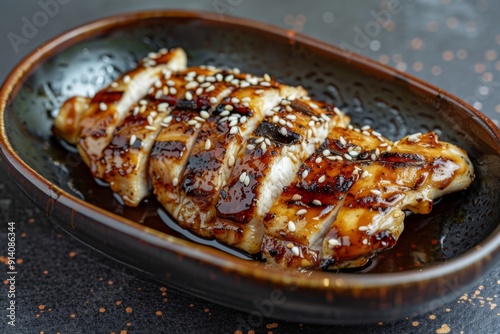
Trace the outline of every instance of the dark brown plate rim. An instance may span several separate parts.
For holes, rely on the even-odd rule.
[[[235,272],[246,277],[286,286],[291,285],[316,289],[360,289],[378,287],[389,288],[396,285],[417,283],[431,280],[471,268],[479,275],[498,262],[500,245],[500,226],[490,235],[471,250],[445,263],[417,271],[415,270],[396,273],[358,274],[354,275],[345,273],[335,274],[317,271],[308,275],[292,270],[285,272],[277,269],[265,268],[263,264],[256,264],[230,255],[218,250],[174,237],[149,228],[90,204],[65,192],[40,175],[18,156],[8,140],[5,129],[4,118],[5,107],[23,84],[23,80],[45,60],[60,51],[83,40],[145,20],[157,18],[184,18],[216,22],[221,20],[215,13],[188,11],[167,11],[158,10],[115,15],[88,23],[61,34],[39,47],[25,58],[14,68],[5,81],[0,91],[0,153],[9,173],[21,187],[28,182],[32,184],[47,197],[118,232],[132,236],[154,247],[179,254],[197,261],[203,261],[220,270]],[[350,66],[377,72],[387,77],[400,78],[415,91],[444,99],[463,111],[475,117],[489,135],[495,138],[500,148],[500,131],[492,121],[462,100],[440,89],[417,78],[357,54],[349,52]],[[248,28],[260,30],[270,34],[288,38],[292,42],[304,44],[312,48],[338,58],[345,58],[345,51],[339,48],[300,34],[291,34],[285,29],[245,19],[224,16],[224,24],[230,24],[237,28]]]

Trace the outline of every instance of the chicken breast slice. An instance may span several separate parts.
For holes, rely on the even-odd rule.
[[[163,75],[185,68],[186,64],[186,53],[181,49],[174,49],[170,51],[164,50],[157,54],[153,53],[139,63],[138,67],[132,71],[124,75],[94,96],[89,104],[89,108],[85,110],[79,126],[80,137],[77,144],[81,157],[91,168],[92,173],[96,173],[95,161],[101,158],[104,148],[111,142],[114,131],[132,111],[131,107],[146,95],[151,86]]]
[[[234,84],[223,79],[234,75],[232,73],[211,67],[200,67],[190,69],[173,76],[166,82],[167,86],[150,93],[155,97],[174,107],[167,120],[168,126],[162,128],[154,144],[150,157],[149,173],[154,192],[158,200],[172,216],[178,208],[181,179],[192,150],[202,126],[206,122],[221,99],[237,88]]]
[[[221,102],[212,116],[203,125],[194,147],[181,181],[181,190],[180,199],[173,215],[181,227],[189,229],[199,235],[206,237],[214,237],[213,224],[216,213],[215,207],[221,190],[227,182],[239,151],[247,139],[255,130],[266,114],[279,104],[282,98],[292,95],[298,96],[306,94],[303,89],[282,85],[274,81],[243,74],[225,77],[226,81],[236,81],[239,87]]]
[[[263,257],[271,265],[283,267],[298,267],[307,268],[320,266],[322,243],[323,239],[342,206],[347,192],[360,176],[360,168],[351,162],[352,157],[357,154],[364,159],[369,159],[383,142],[388,146],[388,141],[382,137],[366,136],[359,132],[342,127],[335,127],[330,132],[327,138],[317,151],[303,163],[292,182],[286,187],[281,195],[273,204],[264,220],[264,228],[265,232],[261,248]],[[364,153],[359,148],[360,142],[364,147]],[[345,138],[350,138],[349,144]]]
[[[162,127],[168,126],[170,108],[166,106],[164,102],[152,99],[141,99],[137,105],[133,106],[133,112],[115,130],[111,141],[103,151],[103,155],[96,163],[97,168],[95,176],[108,182],[111,189],[122,198],[123,202],[129,206],[137,206],[144,198],[150,194],[148,176],[149,158],[153,144]]]
[[[394,246],[404,228],[403,223],[405,216],[404,210],[410,210],[415,213],[430,213],[433,200],[448,193],[465,189],[475,179],[472,164],[464,151],[456,146],[443,142],[439,142],[437,134],[432,132],[425,134],[415,134],[404,138],[391,147],[383,147],[379,156],[375,162],[369,163],[361,162],[362,175],[348,192],[344,204],[335,221],[330,227],[323,241],[321,266],[325,269],[331,269],[360,266],[367,262],[369,258],[379,251]]]
[[[274,108],[252,134],[237,155],[235,166],[226,186],[222,190],[216,206],[217,210],[217,218],[214,225],[214,232],[217,239],[226,244],[233,246],[251,254],[260,253],[264,232],[264,217],[277,197],[281,195],[283,188],[290,184],[303,161],[311,155],[321,144],[334,126],[347,126],[349,119],[339,110],[332,106],[308,99],[290,97],[281,101],[280,105]]]

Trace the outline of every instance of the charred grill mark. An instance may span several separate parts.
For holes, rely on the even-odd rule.
[[[255,135],[263,137],[268,138],[272,141],[285,145],[294,145],[302,140],[302,136],[299,134],[290,130],[287,131],[286,135],[284,135],[280,132],[279,127],[266,121],[264,121],[259,125],[255,131]]]
[[[161,158],[173,159],[171,158],[179,159],[181,158],[186,148],[184,143],[179,141],[168,141],[164,142],[156,142],[153,147],[151,154],[151,159],[163,159]]]
[[[425,164],[425,158],[418,154],[403,153],[403,154],[396,152],[384,152],[380,154],[378,161],[382,163],[390,163],[394,168],[398,168],[410,166],[421,166]]]
[[[311,116],[317,116],[317,112],[316,114],[310,105],[300,100],[295,100],[291,102],[291,107],[300,112],[306,115]]]
[[[120,100],[122,97],[124,93],[123,91],[100,91],[93,97],[92,102],[102,102],[108,104],[114,103]]]
[[[197,101],[193,100],[192,100],[180,99],[182,100],[178,100],[176,106],[174,107],[178,110],[189,111],[194,111],[198,110],[198,105]]]

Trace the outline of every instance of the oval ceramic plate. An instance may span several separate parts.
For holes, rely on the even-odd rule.
[[[393,320],[435,308],[458,296],[499,260],[500,230],[500,157],[499,132],[489,120],[457,98],[417,79],[361,57],[309,38],[255,22],[225,17],[223,21],[213,14],[189,12],[156,11],[122,15],[93,22],[63,34],[38,49],[19,64],[4,83],[0,98],[0,140],[3,164],[25,193],[70,234],[109,256],[148,273],[157,279],[190,293],[249,313],[243,324],[257,321],[264,316],[296,321],[332,324],[347,324]],[[445,198],[426,216],[413,215],[407,218],[405,231],[395,248],[376,257],[369,267],[357,272],[309,272],[285,271],[268,268],[263,263],[221,250],[213,243],[202,240],[178,230],[152,198],[136,209],[120,206],[107,188],[98,186],[76,153],[67,150],[51,134],[52,121],[62,102],[71,95],[92,95],[124,71],[133,68],[138,59],[163,47],[183,47],[187,52],[190,65],[210,65],[236,67],[254,74],[269,73],[288,84],[305,86],[315,98],[333,103],[346,111],[357,124],[368,124],[393,140],[409,133],[435,130],[443,140],[452,142],[468,150],[476,169],[477,179],[468,190]]]

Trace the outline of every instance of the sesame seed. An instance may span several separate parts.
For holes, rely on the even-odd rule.
[[[292,123],[288,121],[287,123],[286,121],[286,126],[290,128],[293,128],[293,124]]]
[[[173,178],[173,179],[172,183],[174,187],[178,185],[179,181],[177,177]]]
[[[246,178],[247,174],[248,173],[244,172],[240,174],[239,180],[241,183],[245,183],[244,182]]]
[[[159,91],[156,91],[155,96],[154,94],[155,99],[159,99],[162,95],[162,91],[161,90],[157,90]]]
[[[201,111],[200,112],[200,116],[205,119],[207,119],[211,116],[210,115],[207,111],[203,110]]]
[[[385,143],[382,143],[378,146],[381,147],[387,147],[388,145],[388,144],[384,142]]]
[[[203,89],[204,88],[200,87],[194,92],[198,95],[201,95],[203,93]]]
[[[330,117],[329,117],[325,114],[321,114],[321,118],[325,120],[326,122],[330,121]]]
[[[172,94],[173,95],[177,93],[177,91],[175,87],[170,87],[169,91],[171,95]]]
[[[264,137],[260,137],[254,141],[256,142],[254,143],[258,144],[264,141],[266,139]]]
[[[134,117],[138,115],[139,113],[140,109],[137,105],[136,107],[134,107],[133,111],[133,115]]]
[[[171,80],[167,80],[166,82],[167,86],[175,86],[175,81]]]
[[[381,191],[376,189],[372,189],[371,191],[370,189],[370,192],[376,195],[380,195],[382,194]]]
[[[260,85],[265,87],[269,87],[272,85],[268,82],[264,81],[265,82],[260,82]]]
[[[261,145],[261,147],[262,151],[266,151],[267,147],[266,143],[264,141]]]
[[[271,80],[271,76],[270,78],[269,74],[265,73],[263,77],[265,81],[270,82]]]
[[[347,142],[344,137],[340,136],[340,138],[339,139],[341,144],[345,146],[347,143]]]
[[[205,79],[205,81],[211,83],[211,82],[215,82],[216,80],[217,79],[213,76],[207,76]]]
[[[158,111],[162,112],[166,112],[168,107],[169,107],[169,104],[165,102],[163,103],[159,103],[157,107]]]
[[[255,94],[260,95],[264,93],[264,90],[262,89],[257,89],[259,90],[255,90]]]
[[[197,77],[197,81],[201,83],[202,83],[204,82],[206,77],[204,75],[200,75]]]
[[[376,136],[377,137],[381,137],[381,134],[380,133],[376,131],[372,131],[372,135]]]
[[[364,170],[361,176],[361,178],[365,178],[371,175],[368,171],[365,170],[365,172]]]
[[[291,250],[292,252],[295,256],[299,256],[300,252],[299,248],[297,246],[293,246]]]
[[[131,81],[131,77],[129,75],[125,75],[123,79],[123,82],[126,84],[130,82]]]
[[[131,136],[129,142],[129,146],[133,146],[137,139],[136,135],[135,134],[131,134],[133,135]]]
[[[279,119],[278,122],[280,125],[285,126],[286,125],[286,121],[282,119]]]
[[[367,231],[369,229],[368,226],[359,226],[358,229],[360,231]]]
[[[353,127],[350,123],[347,128],[349,129],[347,130],[353,130]]]
[[[309,103],[310,107],[312,107],[313,109],[317,109],[320,107],[318,105],[312,102]]]
[[[291,200],[296,201],[298,201],[302,199],[302,196],[298,194],[294,194],[291,199]]]
[[[191,91],[190,93],[189,91],[185,93],[185,99],[188,100],[192,100],[193,97]]]
[[[232,99],[231,97],[231,103],[236,104],[240,102],[240,101],[237,97],[233,97]]]
[[[386,150],[387,152],[391,152],[392,148],[391,146],[388,146]]]
[[[366,245],[368,244],[368,239],[364,238],[362,241],[363,244]]]
[[[187,124],[192,126],[197,124],[198,122],[194,119],[192,119],[188,121]]]
[[[216,104],[218,101],[219,100],[215,97],[210,97],[209,102],[212,104]]]
[[[189,72],[188,71],[187,76],[194,77],[196,74],[196,70],[195,72],[194,70]]]
[[[151,131],[155,131],[158,129],[154,126],[148,125],[144,127],[146,128],[146,129]]]
[[[153,117],[150,115],[148,115],[146,119],[147,119],[148,124],[151,125],[153,124]]]
[[[211,141],[212,140],[208,139],[207,140],[205,143],[205,150],[209,150],[211,147]]]
[[[287,97],[287,99],[291,101],[294,101],[296,98],[297,97],[293,94]]]
[[[307,209],[301,209],[297,211],[296,214],[297,215],[302,216],[300,215],[305,215],[307,213]]]
[[[353,150],[349,152],[349,155],[353,157],[357,157],[359,154],[359,152],[354,150]]]
[[[244,182],[245,186],[248,186],[250,182],[250,177],[248,174],[245,178]]]
[[[255,149],[255,145],[249,144],[248,146],[247,144],[247,149],[250,150],[254,150]]]
[[[229,127],[233,127],[237,125],[239,123],[238,120],[239,119],[234,119],[230,121],[229,126]]]
[[[224,80],[227,82],[229,82],[233,80],[234,79],[234,75],[230,74],[226,76]]]
[[[111,87],[115,88],[118,87],[118,83],[116,82],[112,82],[111,85]]]
[[[315,121],[311,120],[311,122],[310,120],[308,124],[310,127],[314,127],[315,125]]]
[[[104,102],[100,102],[99,105],[99,109],[102,111],[104,111],[108,109],[108,107]]]
[[[333,247],[338,246],[340,246],[341,245],[339,241],[337,239],[331,238],[333,239],[329,239],[328,242],[329,246]]]
[[[228,160],[228,164],[231,168],[234,164],[235,162],[235,157],[232,155],[231,155]]]
[[[361,128],[362,131],[366,131],[370,129],[371,127],[368,125],[366,125]]]
[[[280,129],[280,133],[284,136],[287,136],[288,132],[286,128],[285,127],[281,127]]]
[[[185,88],[189,90],[189,89],[193,89],[197,87],[199,84],[197,82],[193,81],[191,82],[190,82],[187,84],[186,84]]]
[[[205,89],[205,93],[206,91],[207,93],[212,91],[216,88],[215,87],[214,85],[211,85]]]
[[[343,112],[339,109],[340,108],[334,107],[334,109],[333,109],[335,113],[339,116],[343,116]]]
[[[223,79],[223,75],[221,73],[217,73],[215,76],[216,80],[219,82],[221,82]]]
[[[322,175],[318,180],[319,183],[323,183],[326,179],[326,176],[324,175]]]
[[[418,142],[420,140],[420,136],[423,134],[419,133],[416,133],[414,134],[413,134],[409,136],[408,137],[408,141],[411,142]]]
[[[267,138],[265,138],[264,142],[269,146],[271,146],[271,141]]]
[[[287,248],[290,249],[295,246],[292,244],[294,243],[289,242],[288,244],[287,242]]]
[[[302,174],[302,178],[306,178],[308,175],[309,171],[306,169],[305,169]]]
[[[312,201],[312,205],[313,204],[317,206],[321,206],[322,205],[321,201],[320,201],[316,199]]]
[[[240,123],[242,124],[246,123],[247,119],[247,116],[242,116],[240,119]]]
[[[324,156],[329,156],[331,154],[330,150],[326,149],[322,152]]]
[[[241,81],[240,83],[240,87],[243,88],[249,87],[250,85],[250,83],[246,81]]]
[[[366,131],[365,129],[364,131],[363,129],[362,134],[366,136],[370,136],[371,135],[370,132]]]
[[[285,108],[286,111],[288,112],[292,112],[293,110],[288,104]]]
[[[237,126],[233,126],[232,128],[231,126],[230,133],[230,134],[234,134],[238,133],[239,129]]]
[[[225,105],[224,109],[225,107],[225,110],[227,110],[231,111],[235,108],[231,105]]]
[[[378,158],[377,157],[375,154],[371,154],[371,157],[370,157],[372,161],[374,161]]]
[[[296,230],[296,226],[294,222],[293,221],[289,221],[288,224],[288,230],[291,232],[295,232]]]
[[[231,113],[230,112],[229,110],[225,110],[221,112],[220,115],[220,116],[225,117],[223,116],[227,116]]]
[[[320,163],[322,162],[322,158],[320,157],[319,157],[315,159],[315,162],[319,164]]]

